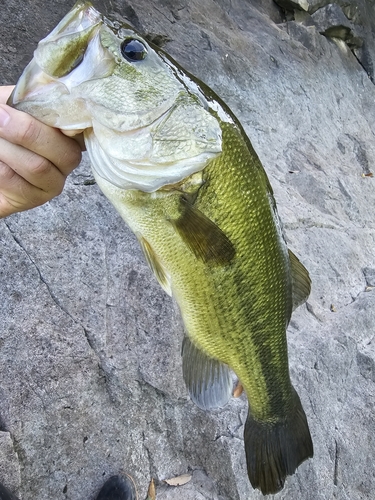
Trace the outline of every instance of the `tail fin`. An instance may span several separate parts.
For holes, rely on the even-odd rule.
[[[259,488],[263,494],[275,494],[283,488],[286,476],[293,474],[299,465],[308,458],[313,456],[313,446],[307,420],[298,395],[294,390],[295,396],[294,404],[284,419],[275,422],[259,421],[252,417],[250,408],[245,426],[244,435],[248,474],[253,488]]]

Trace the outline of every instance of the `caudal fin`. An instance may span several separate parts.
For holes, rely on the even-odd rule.
[[[293,406],[283,420],[275,422],[266,422],[257,420],[252,417],[250,408],[245,426],[244,435],[248,474],[253,488],[259,488],[263,494],[275,494],[283,488],[286,476],[293,474],[299,465],[305,460],[313,456],[313,446],[307,420],[299,398],[295,391],[295,400]]]

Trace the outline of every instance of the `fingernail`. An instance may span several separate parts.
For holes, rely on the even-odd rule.
[[[5,127],[8,123],[10,120],[10,116],[5,109],[0,106],[0,127]]]

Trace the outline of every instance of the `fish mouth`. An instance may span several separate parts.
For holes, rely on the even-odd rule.
[[[34,59],[27,66],[8,99],[7,104],[18,109],[22,110],[24,103],[37,100],[43,100],[43,96],[54,87],[58,86],[62,94],[69,94],[68,88],[54,78],[43,72]]]
[[[69,93],[69,83],[63,79],[82,61],[86,48],[97,33],[103,21],[103,16],[88,2],[78,1],[72,9],[60,22],[49,35],[40,41],[34,53],[34,57],[25,69],[7,102],[11,106],[22,109],[22,103],[30,101],[45,101],[45,95],[53,91],[62,95]],[[81,39],[82,48],[81,53],[75,54],[73,50],[69,61],[63,66],[67,56],[55,58],[56,46],[62,53],[66,52],[67,47],[72,46],[72,41]],[[51,46],[55,47],[54,52],[50,51]]]
[[[92,122],[83,98],[76,89],[84,82],[105,77],[112,73],[115,63],[114,56],[100,44],[100,31],[104,22],[103,17],[89,2],[78,2],[47,37],[40,41],[34,53],[34,57],[25,69],[8,99],[7,104],[21,111],[27,112],[46,124],[60,129],[73,131],[85,129],[92,126]]]
[[[71,100],[71,89],[64,83],[52,77],[43,71],[34,58],[25,69],[8,99],[6,104],[20,111],[30,114],[47,125],[64,130],[68,130],[76,132],[92,126],[91,120],[87,112],[86,107],[82,99],[75,99],[75,103],[74,107],[76,112],[65,118],[64,109],[65,104]]]

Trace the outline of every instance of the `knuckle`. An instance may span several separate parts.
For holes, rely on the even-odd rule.
[[[33,155],[33,160],[31,161],[29,167],[30,173],[34,178],[34,176],[38,178],[45,176],[51,171],[52,165],[50,161],[43,157],[37,155]]]
[[[23,210],[34,208],[43,204],[50,199],[44,191],[38,189],[32,188],[25,184],[21,186],[20,193],[20,197],[22,200]]]
[[[36,183],[40,188],[40,204],[45,202],[61,194],[65,181],[65,176],[51,163],[46,159],[42,157],[39,157],[30,170],[34,179],[40,181]]]
[[[21,192],[17,193],[4,193],[0,192],[0,218],[6,217],[11,214],[25,210],[33,207],[24,197]]]
[[[11,181],[16,174],[14,170],[10,168],[7,164],[0,160],[0,177],[1,185],[2,183]]]
[[[4,197],[0,195],[0,219],[8,216],[18,211],[18,209]]]
[[[39,122],[30,116],[26,115],[21,126],[18,131],[18,141],[20,145],[29,146],[37,142],[41,129]]]

